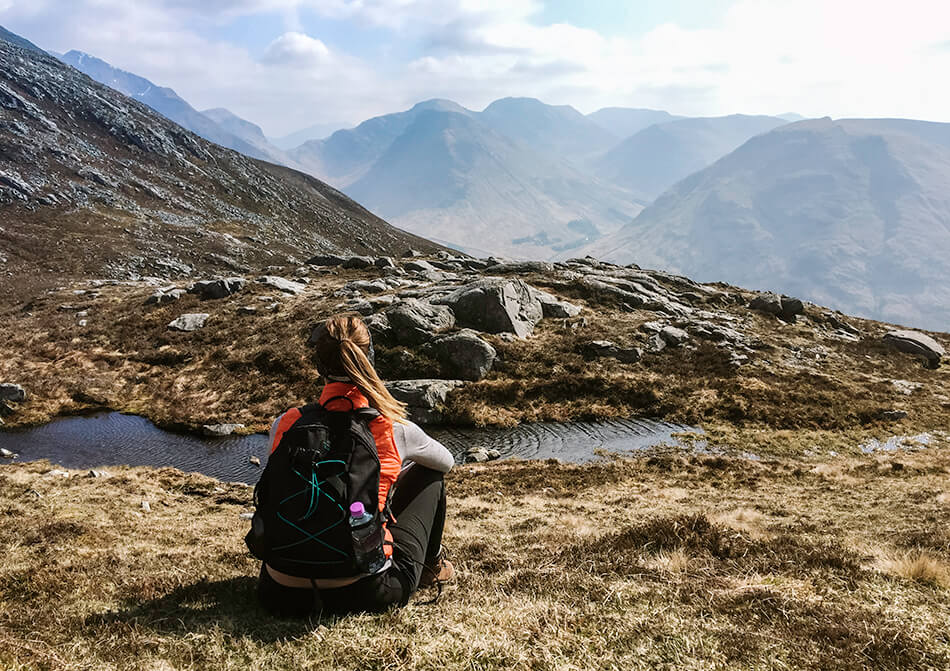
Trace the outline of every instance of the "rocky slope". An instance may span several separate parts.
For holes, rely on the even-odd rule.
[[[409,247],[435,249],[432,244],[393,228],[333,188],[307,175],[252,159],[210,143],[177,126],[144,105],[94,81],[56,59],[0,40],[0,237],[0,270],[7,278],[18,278],[10,289],[16,291],[56,277],[124,277],[144,275],[172,276],[213,269],[230,270],[306,257],[318,252],[399,252]]]
[[[749,287],[769,288],[791,293],[852,313],[895,322],[945,330],[950,327],[950,203],[945,185],[950,181],[950,124],[897,120],[842,120],[820,119],[790,124],[755,138],[715,164],[675,185],[621,232],[590,247],[591,253],[622,263],[633,262],[670,269],[704,281],[721,280]]]
[[[249,156],[285,165],[291,165],[289,158],[267,142],[263,135],[247,137],[247,126],[254,126],[225,110],[209,110],[210,114],[197,111],[171,88],[159,86],[142,77],[115,67],[99,58],[73,49],[59,58],[97,81],[131,98],[143,103],[175,123],[214,143],[234,150]],[[220,112],[227,112],[226,117]]]

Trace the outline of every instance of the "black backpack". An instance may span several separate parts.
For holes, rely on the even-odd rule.
[[[276,570],[290,575],[313,578],[347,577],[361,574],[365,569],[356,562],[349,520],[349,506],[358,500],[374,518],[373,524],[380,527],[388,515],[388,510],[379,511],[380,462],[374,438],[367,424],[380,415],[372,408],[352,408],[348,411],[330,411],[318,403],[300,408],[301,416],[283,435],[269,458],[254,491],[255,512],[245,541],[252,554]]]

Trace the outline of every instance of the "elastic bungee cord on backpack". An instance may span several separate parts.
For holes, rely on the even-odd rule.
[[[310,501],[307,511],[300,519],[302,520],[310,518],[316,510],[321,496],[325,497],[338,507],[340,511],[345,513],[344,508],[331,495],[320,487],[330,479],[319,480],[315,469],[311,469],[311,474],[309,479],[294,468],[294,473],[309,486],[285,498],[279,502],[278,507],[299,496],[310,491]],[[288,519],[278,510],[276,514],[277,518],[302,534],[304,538],[295,542],[273,548],[274,551],[283,550],[298,546],[311,540],[345,557],[346,553],[322,540],[318,537],[342,523],[342,519],[319,531],[311,534]],[[346,464],[340,460],[327,460],[317,465],[319,466],[325,464],[340,464],[345,471]]]

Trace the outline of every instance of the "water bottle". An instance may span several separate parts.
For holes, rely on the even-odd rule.
[[[350,505],[350,519],[351,533],[356,563],[361,572],[371,574],[378,572],[384,566],[386,559],[383,548],[383,533],[382,526],[376,523],[375,517],[366,512],[363,504],[357,501]]]

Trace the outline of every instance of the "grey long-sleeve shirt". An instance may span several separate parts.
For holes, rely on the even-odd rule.
[[[404,468],[411,462],[446,474],[454,464],[454,457],[445,446],[427,434],[417,425],[408,421],[403,422],[393,422],[393,431],[394,441]],[[270,430],[270,444],[272,445],[278,425],[283,415],[281,415],[273,423]]]

